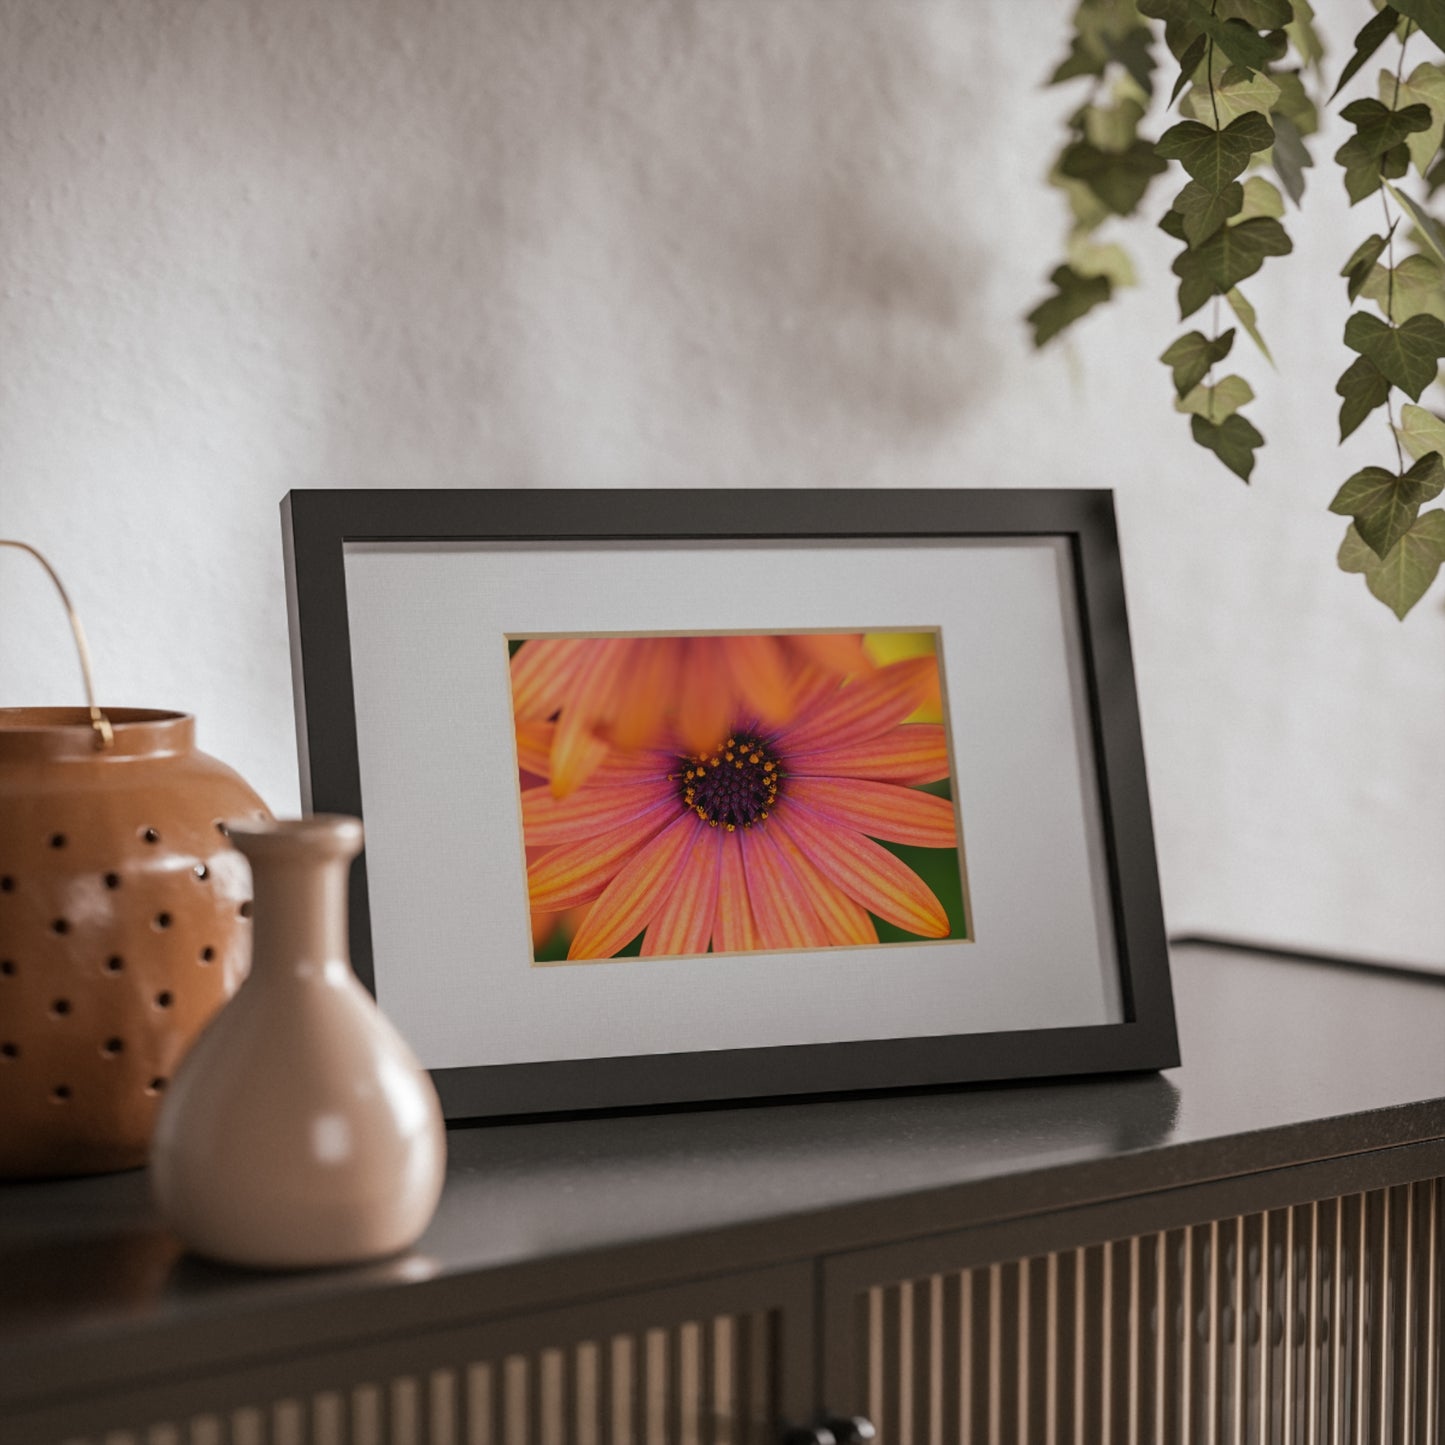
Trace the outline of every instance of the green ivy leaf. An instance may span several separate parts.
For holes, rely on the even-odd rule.
[[[1182,320],[1196,311],[1213,295],[1226,293],[1242,280],[1258,271],[1267,257],[1287,254],[1293,249],[1291,241],[1278,221],[1268,217],[1259,217],[1234,226],[1226,226],[1213,234],[1199,246],[1185,251],[1176,258],[1171,268],[1180,279],[1178,298]]]
[[[1346,262],[1340,273],[1348,282],[1348,299],[1353,302],[1365,285],[1379,257],[1384,251],[1388,243],[1388,237],[1376,234],[1371,236],[1359,245]]]
[[[1396,0],[1394,7],[1400,14],[1414,21],[1423,33],[1440,49],[1445,50],[1445,5],[1439,0]]]
[[[1085,139],[1099,150],[1115,153],[1125,152],[1137,138],[1138,126],[1145,113],[1144,107],[1136,100],[1127,97],[1112,106],[1086,105],[1082,112]]]
[[[1429,107],[1417,104],[1392,111],[1376,99],[1362,98],[1344,107],[1340,115],[1356,127],[1356,133],[1337,150],[1334,159],[1344,168],[1346,189],[1353,205],[1379,188],[1382,177],[1396,179],[1404,174],[1409,165],[1408,136],[1428,129],[1431,123]]]
[[[1438,452],[1430,451],[1401,476],[1376,466],[1363,468],[1344,483],[1330,504],[1330,511],[1352,518],[1359,536],[1383,560],[1414,523],[1422,505],[1438,496],[1445,487],[1445,463]]]
[[[1226,294],[1226,299],[1234,313],[1268,363],[1274,367],[1272,355],[1257,326],[1257,319],[1255,309],[1237,288],[1232,288]]]
[[[1138,35],[1147,43],[1150,37],[1148,28],[1141,22],[1137,11],[1128,0],[1083,0],[1075,9],[1070,53],[1049,78],[1048,84],[1058,84],[1079,76],[1102,76],[1109,61],[1117,59],[1123,63],[1120,53],[1132,51],[1131,37]]]
[[[1233,216],[1240,212],[1244,203],[1244,187],[1237,181],[1228,182],[1218,194],[1210,191],[1198,182],[1191,180],[1183,188],[1176,199],[1174,208],[1181,216],[1186,241],[1192,246],[1197,246]]]
[[[1262,176],[1250,176],[1243,184],[1243,205],[1237,216],[1233,218],[1236,224],[1258,217],[1281,219],[1284,215],[1284,203],[1278,189]]]
[[[1083,238],[1075,238],[1070,241],[1067,251],[1067,262],[1076,273],[1084,277],[1104,277],[1115,287],[1132,286],[1137,284],[1137,276],[1132,262],[1126,251],[1118,243],[1098,244]]]
[[[1394,270],[1377,264],[1363,282],[1359,293],[1377,304],[1386,318],[1402,322],[1416,315],[1427,314],[1445,320],[1445,268],[1431,256],[1422,253],[1406,257]]]
[[[1182,397],[1192,392],[1207,374],[1213,365],[1227,356],[1231,350],[1236,333],[1233,327],[1215,338],[1208,338],[1196,329],[1177,339],[1158,358],[1171,368],[1173,382],[1177,395]]]
[[[1318,112],[1314,103],[1305,89],[1298,68],[1286,71],[1274,71],[1271,77],[1281,93],[1272,110],[1273,114],[1287,116],[1294,124],[1301,135],[1314,134],[1319,128]]]
[[[1059,168],[1064,176],[1083,181],[1098,198],[1116,215],[1130,215],[1137,207],[1154,176],[1167,169],[1165,162],[1154,153],[1154,147],[1140,138],[1122,152],[1105,151],[1087,141],[1077,141],[1066,148],[1060,157]]]
[[[1172,107],[1182,90],[1189,84],[1192,77],[1205,59],[1208,47],[1208,37],[1202,34],[1198,34],[1179,58],[1180,71],[1170,95],[1169,105]]]
[[[1166,159],[1178,159],[1190,177],[1209,190],[1217,192],[1243,172],[1255,152],[1268,149],[1274,141],[1274,131],[1268,120],[1253,111],[1239,116],[1221,130],[1216,131],[1196,121],[1183,121],[1166,130],[1155,147],[1156,154]]]
[[[1429,246],[1441,261],[1445,263],[1445,230],[1413,198],[1386,182],[1386,189],[1409,215]]]
[[[1183,214],[1176,209],[1171,209],[1162,216],[1158,224],[1159,228],[1172,237],[1182,243],[1187,244]]]
[[[1388,104],[1423,104],[1431,114],[1431,124],[1424,130],[1411,134],[1406,142],[1412,161],[1420,175],[1425,175],[1445,135],[1445,69],[1431,62],[1423,62],[1405,79],[1398,82],[1398,97],[1395,74],[1383,69],[1379,76],[1379,91],[1381,102]]]
[[[1221,20],[1205,11],[1203,6],[1196,4],[1194,8],[1204,12],[1198,23],[1222,51],[1235,63],[1257,71],[1262,70],[1283,57],[1287,42],[1281,30],[1277,40],[1258,33],[1255,27],[1240,19]]]
[[[1174,409],[1179,412],[1196,415],[1218,425],[1253,399],[1254,394],[1248,382],[1238,375],[1230,374],[1213,386],[1197,385],[1186,395],[1175,400]]]
[[[1264,444],[1264,436],[1242,416],[1236,413],[1215,424],[1198,415],[1191,417],[1191,431],[1196,442],[1215,453],[1228,468],[1248,483],[1255,461],[1255,451]]]
[[[1428,590],[1445,559],[1445,510],[1436,509],[1420,516],[1382,560],[1359,535],[1353,524],[1348,529],[1336,559],[1342,571],[1363,574],[1370,592],[1392,609],[1401,621]]]
[[[1399,12],[1390,5],[1384,5],[1372,19],[1365,24],[1355,37],[1355,51],[1342,72],[1335,88],[1329,98],[1331,102],[1392,33],[1399,19]]]
[[[1110,60],[1121,66],[1147,96],[1153,96],[1152,72],[1158,66],[1153,51],[1153,36],[1151,31],[1143,25],[1137,25],[1119,38],[1106,40]]]
[[[1438,452],[1445,456],[1445,421],[1420,406],[1407,404],[1401,408],[1401,422],[1395,429],[1400,441],[1413,459],[1418,459],[1431,452]]]
[[[1232,66],[1225,72],[1220,84],[1216,85],[1212,103],[1207,87],[1196,86],[1187,100],[1188,109],[1196,120],[1207,123],[1212,119],[1216,107],[1223,125],[1243,114],[1253,112],[1268,116],[1280,99],[1282,90],[1271,77],[1261,72],[1255,72],[1243,66]]]
[[[1273,166],[1286,192],[1298,207],[1301,203],[1305,190],[1304,170],[1313,166],[1313,160],[1303,141],[1300,129],[1291,117],[1282,113],[1275,113],[1273,120],[1275,138],[1271,153]]]
[[[1366,312],[1355,312],[1347,319],[1343,337],[1347,346],[1369,360],[1388,381],[1418,401],[1424,389],[1436,378],[1440,358],[1445,356],[1445,322],[1431,315],[1416,315],[1396,327]]]
[[[1047,298],[1027,314],[1025,319],[1034,329],[1034,347],[1039,348],[1098,305],[1109,300],[1113,289],[1111,282],[1104,276],[1083,276],[1067,264],[1054,269],[1050,279],[1057,293]]]
[[[1364,356],[1359,356],[1337,380],[1335,391],[1344,399],[1339,413],[1340,439],[1342,443],[1359,426],[1374,409],[1385,404],[1389,397],[1390,384],[1376,366]]]
[[[1307,0],[1295,0],[1295,19],[1286,27],[1288,36],[1296,52],[1308,67],[1317,69],[1324,55],[1324,47],[1314,25],[1314,12]]]
[[[1189,0],[1138,0],[1138,14],[1165,22],[1165,42],[1172,55],[1183,65],[1184,57],[1193,50],[1199,38],[1204,37],[1203,27],[1200,23],[1201,9]],[[1199,62],[1197,60],[1187,67],[1191,72]]]
[[[1256,28],[1270,30],[1283,29],[1295,19],[1294,6],[1287,0],[1219,0],[1215,13],[1222,19],[1239,19]]]

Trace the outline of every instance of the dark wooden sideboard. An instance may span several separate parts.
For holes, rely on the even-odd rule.
[[[373,1267],[280,1276],[247,1275],[185,1257],[154,1220],[142,1175],[0,1186],[0,1443],[20,1445],[761,1445],[833,1413],[871,1418],[886,1445],[944,1442],[1441,1441],[1445,1222],[1445,981],[1187,944],[1173,954],[1184,1067],[1160,1075],[453,1128],[448,1186],[433,1226],[411,1255]]]

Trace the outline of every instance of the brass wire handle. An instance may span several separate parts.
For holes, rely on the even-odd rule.
[[[95,746],[98,751],[114,746],[114,735],[111,723],[95,702],[91,657],[82,623],[59,576],[43,554],[30,544],[17,540],[0,538],[0,547],[11,547],[28,553],[36,559],[48,574],[58,593],[66,610],[78,652],[91,724],[96,733]]]

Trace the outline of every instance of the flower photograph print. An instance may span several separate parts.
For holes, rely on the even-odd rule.
[[[511,637],[508,646],[534,964],[549,965],[628,958],[814,950],[973,938],[936,629],[747,635]]]

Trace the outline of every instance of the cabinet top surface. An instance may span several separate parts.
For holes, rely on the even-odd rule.
[[[433,1225],[410,1255],[378,1265],[274,1277],[229,1270],[186,1257],[154,1217],[142,1171],[90,1179],[0,1185],[0,1382],[47,1352],[110,1344],[131,1334],[185,1329],[292,1308],[329,1317],[430,1290],[434,1306],[459,1308],[463,1287],[499,1313],[509,1304],[770,1263],[1426,1140],[1445,1137],[1445,981],[1191,945],[1174,949],[1173,972],[1184,1066],[1162,1074],[452,1128],[447,1188]]]

